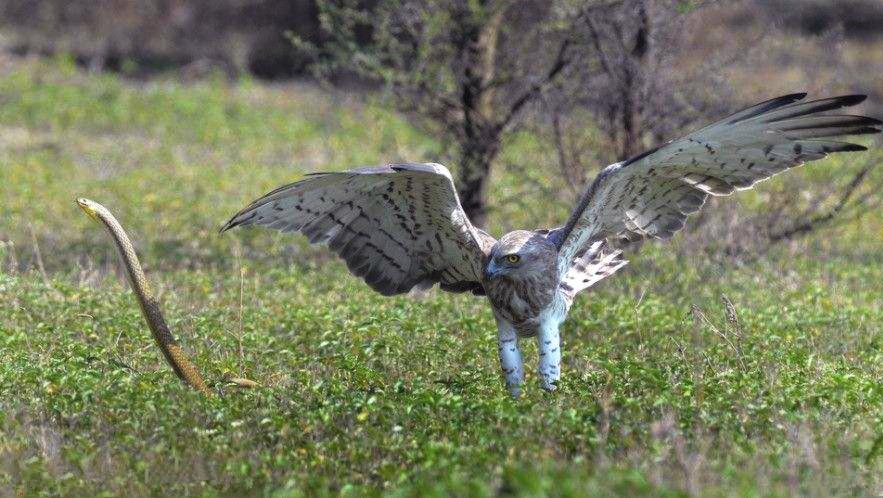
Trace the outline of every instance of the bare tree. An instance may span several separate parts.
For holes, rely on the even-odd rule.
[[[754,41],[713,49],[697,46],[690,35],[702,31],[711,7],[752,6],[750,1],[725,2],[714,0],[559,0],[550,3],[539,0],[379,0],[368,5],[357,0],[319,0],[322,41],[318,46],[296,40],[298,46],[315,57],[317,73],[325,78],[351,72],[369,80],[384,83],[391,91],[396,106],[422,127],[440,139],[452,156],[461,200],[469,216],[481,227],[486,224],[488,178],[506,135],[528,123],[533,131],[547,137],[556,149],[562,176],[575,197],[582,188],[589,172],[615,160],[624,159],[713,118],[720,117],[739,104],[726,72],[733,65],[749,66],[770,30],[764,28],[750,34]],[[867,201],[861,196],[845,190],[819,196],[818,211],[801,209],[798,218],[787,218],[768,232],[771,241],[787,239],[844,214],[845,207],[826,214],[831,199],[846,198],[845,206]],[[859,192],[868,174],[858,174],[852,192]]]
[[[572,37],[571,53],[581,61],[567,80],[560,81],[543,96],[548,117],[536,130],[547,135],[555,148],[562,175],[571,185],[575,197],[584,185],[587,173],[613,161],[623,160],[705,122],[721,117],[745,102],[736,102],[726,75],[733,66],[756,70],[755,61],[772,55],[737,44],[725,49],[710,50],[692,45],[691,34],[716,12],[705,10],[723,4],[715,1],[694,2],[691,9],[680,8],[680,2],[669,0],[626,0],[595,6],[583,16]],[[703,210],[690,226],[685,247],[707,247],[726,257],[762,254],[774,245],[792,240],[829,224],[857,216],[880,204],[878,181],[873,174],[873,160],[853,170],[841,183],[821,184],[795,174],[777,182],[779,195],[763,193],[767,209],[753,215],[735,210]],[[793,61],[805,68],[816,68],[827,74],[853,74],[843,63],[836,45],[822,36],[815,42],[826,46],[812,53],[812,61]],[[760,48],[773,31],[771,23],[759,23],[749,36],[757,38],[753,46]],[[608,142],[600,145],[585,128],[593,125]],[[740,4],[750,10],[754,5],[749,2],[729,2],[727,8]]]
[[[415,122],[442,139],[454,155],[460,199],[466,212],[477,226],[485,225],[487,210],[487,189],[489,175],[505,135],[517,127],[526,108],[538,99],[550,85],[572,74],[571,35],[580,19],[561,15],[562,10],[556,3],[537,0],[446,0],[435,2],[408,0],[381,0],[369,10],[362,3],[343,0],[321,0],[319,4],[324,39],[320,47],[296,40],[296,44],[315,55],[319,74],[326,77],[344,70],[387,85],[393,92],[396,106],[413,117]],[[600,3],[585,0],[581,5]]]
[[[727,83],[718,69],[745,53],[744,49],[727,54],[717,53],[700,65],[687,58],[690,31],[689,24],[704,8],[717,4],[714,0],[687,3],[674,0],[625,0],[595,5],[588,9],[582,9],[573,36],[572,56],[581,61],[571,76],[546,97],[546,108],[550,112],[554,134],[563,137],[565,130],[576,126],[586,127],[584,116],[578,116],[582,123],[569,124],[574,108],[586,110],[594,117],[594,123],[606,137],[613,152],[607,160],[621,160],[632,156],[679,131],[699,118],[727,108],[730,92],[726,91]]]

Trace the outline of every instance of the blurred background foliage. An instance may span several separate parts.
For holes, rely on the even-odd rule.
[[[54,184],[66,194],[79,182],[132,182],[140,173],[158,184],[151,195],[166,202],[161,192],[192,200],[195,209],[201,196],[211,196],[212,224],[263,189],[309,171],[404,160],[442,161],[458,175],[462,199],[470,199],[469,180],[479,177],[474,217],[497,233],[522,226],[552,226],[562,221],[583,186],[600,168],[759,100],[801,90],[817,95],[867,93],[871,98],[854,112],[883,116],[883,28],[883,3],[876,0],[750,1],[599,0],[446,2],[325,0],[309,1],[244,0],[202,1],[7,1],[0,4],[0,64],[8,178],[29,181],[35,156],[71,165],[70,182]],[[804,174],[784,175],[754,193],[729,200],[748,209],[706,209],[689,227],[684,246],[722,258],[753,258],[782,242],[796,250],[804,246],[796,240],[819,227],[849,224],[850,240],[860,244],[879,226],[874,215],[857,225],[863,215],[879,212],[883,182],[876,154],[840,158],[844,168],[812,167]],[[29,229],[14,217],[0,231],[5,239],[34,238],[52,250],[68,226],[50,230]],[[7,181],[7,208],[18,214],[30,209],[30,195]],[[209,167],[218,173],[205,184],[196,183]],[[531,200],[538,196],[549,200],[542,210]]]
[[[6,0],[0,6],[0,27],[4,34],[6,47],[20,54],[71,53],[81,63],[89,67],[127,70],[142,74],[169,69],[203,61],[237,73],[250,72],[261,77],[283,78],[306,73],[306,61],[299,60],[285,33],[289,32],[313,42],[321,42],[319,9],[314,0]],[[727,3],[740,5],[723,8],[730,12],[721,20],[714,20],[718,14],[708,14],[705,24],[731,31],[741,31],[752,25],[773,21],[785,32],[802,36],[818,36],[833,30],[842,30],[847,38],[874,41],[882,36],[883,4],[875,0],[753,0]],[[359,3],[369,9],[378,2],[370,0]],[[370,33],[363,32],[366,41]]]

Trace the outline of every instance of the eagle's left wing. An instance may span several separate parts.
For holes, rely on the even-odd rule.
[[[745,189],[784,170],[824,157],[829,153],[867,150],[864,146],[832,140],[831,137],[880,132],[881,121],[863,116],[818,114],[860,103],[866,97],[856,95],[801,102],[806,94],[795,94],[777,98],[751,107],[680,139],[625,161],[606,167],[587,189],[565,226],[548,234],[559,248],[559,271],[564,276],[572,266],[575,256],[592,243],[609,238],[622,237],[632,240],[644,237],[667,239],[682,228],[688,215],[699,210],[709,195],[723,196]]]
[[[232,217],[222,230],[245,225],[260,225],[286,232],[300,231],[313,243],[325,243],[345,261],[350,272],[384,295],[392,295],[427,288],[438,282],[445,291],[484,294],[481,278],[483,261],[495,241],[491,236],[473,226],[461,207],[449,170],[440,164],[415,164],[409,163],[363,168],[342,172],[315,173],[300,181],[279,188],[260,198]]]

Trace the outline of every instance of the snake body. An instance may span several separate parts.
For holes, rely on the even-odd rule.
[[[137,298],[144,317],[155,340],[166,360],[179,378],[197,390],[211,396],[212,392],[195,366],[189,359],[175,339],[166,323],[158,302],[152,292],[133,246],[128,236],[120,224],[110,211],[99,203],[80,197],[77,202],[81,209],[92,218],[104,225],[115,244],[126,270],[131,287]]]

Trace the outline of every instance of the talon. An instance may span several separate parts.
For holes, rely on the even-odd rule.
[[[557,388],[557,380],[548,380],[544,379],[541,383],[541,385],[542,389],[548,392],[553,392],[558,389]]]

